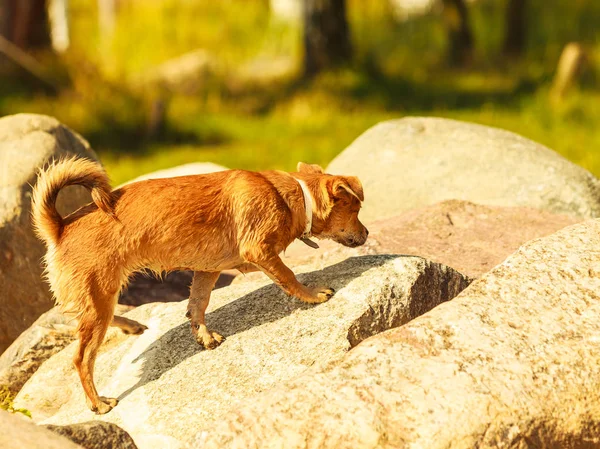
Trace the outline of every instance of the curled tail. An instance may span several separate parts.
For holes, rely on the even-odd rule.
[[[59,161],[40,171],[37,182],[33,190],[32,199],[32,213],[34,227],[39,238],[45,241],[46,245],[58,243],[64,225],[63,220],[56,208],[55,204],[58,193],[63,188],[70,185],[80,185],[90,190],[93,201],[98,208],[113,216],[113,196],[107,175],[99,163],[84,158],[71,158]]]

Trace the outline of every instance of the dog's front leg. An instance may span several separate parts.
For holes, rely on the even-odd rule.
[[[205,312],[209,302],[211,292],[219,276],[220,272],[206,272],[196,271],[193,278],[188,306],[188,310],[186,315],[191,321],[191,325],[192,333],[198,343],[206,349],[214,349],[225,339],[219,334],[208,330],[205,323]]]
[[[253,258],[255,260],[247,259],[259,268],[277,284],[288,294],[308,303],[321,303],[326,301],[332,297],[335,292],[332,288],[324,287],[309,288],[300,283],[296,278],[293,272],[286,266],[277,254],[271,254],[266,257]]]

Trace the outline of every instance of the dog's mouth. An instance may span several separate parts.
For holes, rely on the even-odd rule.
[[[347,247],[353,248],[361,246],[365,243],[367,239],[365,238],[367,237],[363,238],[345,237],[347,238],[340,238],[334,239],[336,242],[341,244]]]

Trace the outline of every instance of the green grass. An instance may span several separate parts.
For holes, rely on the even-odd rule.
[[[94,0],[72,0],[73,47],[63,60],[72,84],[55,97],[32,90],[18,83],[0,85],[0,114],[35,112],[53,115],[86,137],[98,152],[115,185],[147,172],[194,161],[209,161],[236,168],[293,170],[299,160],[325,165],[368,127],[382,120],[410,115],[439,116],[475,122],[510,130],[545,144],[600,177],[600,126],[600,96],[598,77],[600,66],[600,2],[577,0],[531,1],[527,54],[520,63],[501,60],[504,0],[483,0],[469,8],[476,39],[476,59],[469,70],[452,70],[444,64],[445,36],[440,17],[436,13],[399,23],[392,20],[385,0],[348,0],[355,60],[352,66],[305,82],[292,75],[269,83],[241,82],[235,75],[252,60],[288,57],[300,62],[301,38],[299,27],[270,20],[267,0],[125,1],[112,39],[102,39],[98,31]],[[192,92],[168,94],[155,88],[132,88],[130,80],[161,62],[199,48],[205,49],[218,62],[219,70],[212,81]],[[561,105],[552,105],[548,99],[548,90],[562,46],[575,39],[586,45],[590,57],[579,88]],[[156,139],[145,136],[149,105],[159,95],[167,99],[166,128]]]
[[[10,391],[10,389],[6,386],[2,385],[0,388],[0,409],[5,410],[11,413],[20,413],[31,418],[31,414],[29,410],[17,408],[14,408],[14,400],[16,395]]]

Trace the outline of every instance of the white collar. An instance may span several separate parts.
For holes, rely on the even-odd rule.
[[[314,200],[305,182],[302,180],[295,178],[300,185],[303,193],[305,207],[306,223],[303,234],[298,238],[303,242],[309,246],[313,248],[319,248],[318,244],[310,240],[312,227],[313,205]]]
[[[306,223],[304,231],[301,238],[311,238],[312,221],[313,201],[312,196],[306,184],[303,180],[296,179],[300,185],[303,193],[305,206]]]

